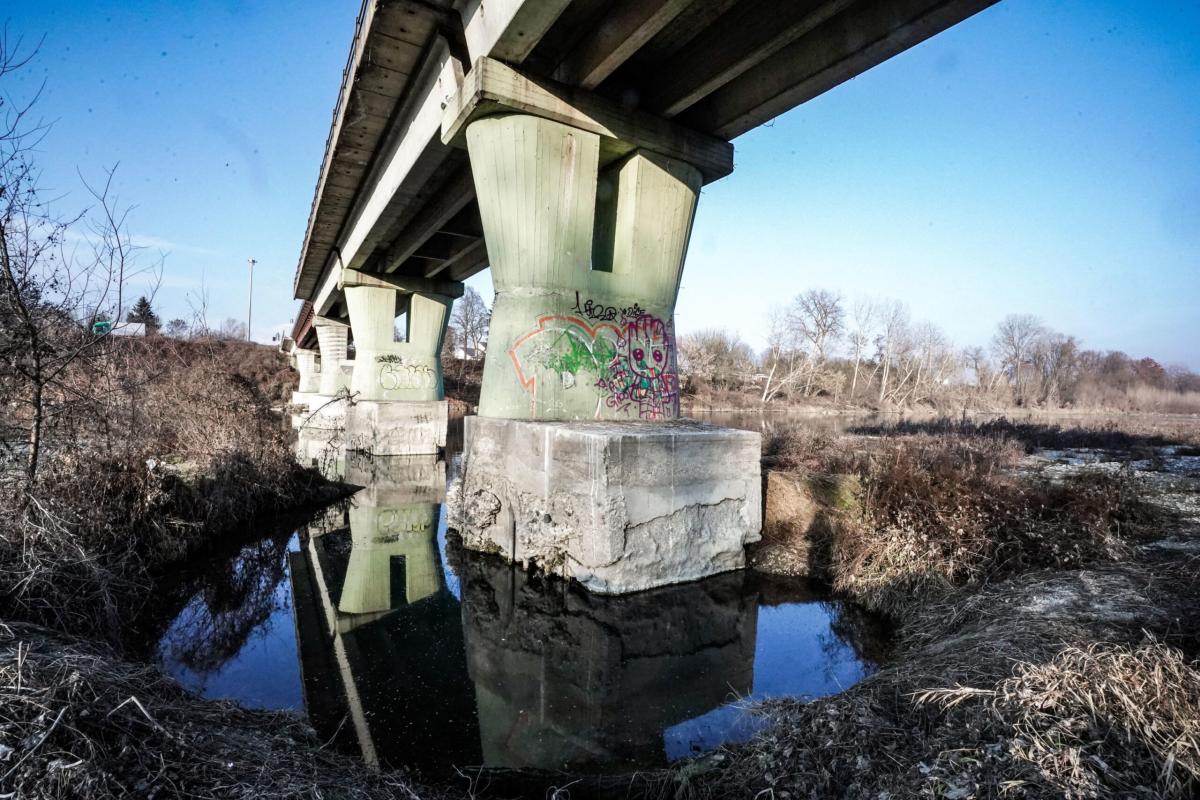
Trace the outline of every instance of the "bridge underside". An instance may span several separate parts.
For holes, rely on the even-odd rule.
[[[295,283],[296,297],[305,301],[292,336],[302,348],[315,346],[314,315],[346,319],[348,312],[334,272],[340,267],[401,276],[460,281],[489,266],[489,257],[466,151],[440,141],[441,105],[454,94],[474,61],[487,56],[519,68],[523,75],[586,91],[631,111],[639,111],[727,141],[853,77],[990,5],[994,0],[696,0],[365,0],[334,117]]]

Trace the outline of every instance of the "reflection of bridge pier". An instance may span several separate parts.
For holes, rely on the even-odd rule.
[[[743,574],[735,573],[623,597],[600,597],[583,592],[561,581],[532,579],[521,571],[480,556],[468,556],[462,564],[464,622],[468,663],[475,690],[484,764],[490,767],[555,769],[636,768],[665,763],[664,729],[708,712],[736,695],[748,694],[753,684],[757,599],[743,591]]]
[[[328,737],[344,726],[343,739],[352,731],[354,745],[369,763],[473,763],[478,761],[473,699],[466,670],[459,603],[445,585],[437,541],[438,524],[445,487],[445,465],[434,457],[371,458],[351,452],[346,461],[346,480],[367,487],[355,495],[348,513],[349,530],[311,529],[303,550],[292,557],[292,577],[307,709],[316,729]],[[423,722],[431,705],[458,730],[456,742],[432,742]]]

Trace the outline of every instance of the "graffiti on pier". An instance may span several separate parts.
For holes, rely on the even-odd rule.
[[[593,321],[612,322],[619,318],[624,321],[640,316],[645,313],[637,303],[632,304],[631,306],[619,309],[614,306],[608,306],[596,303],[590,299],[581,302],[580,292],[575,291],[575,304],[572,310]]]
[[[436,387],[436,375],[434,369],[427,364],[406,361],[400,356],[392,354],[377,355],[375,361],[380,365],[378,379],[380,386],[386,391],[409,389],[430,389]]]
[[[377,532],[376,541],[396,541],[402,534],[421,533],[427,532],[431,528],[430,507],[424,504],[406,508],[381,510],[377,522]],[[432,513],[434,519],[437,513]]]
[[[609,366],[608,375],[597,384],[607,390],[606,404],[611,408],[624,410],[635,407],[641,419],[664,419],[677,416],[679,397],[673,338],[667,324],[663,320],[648,314],[641,315],[625,322],[619,332],[615,356]]]
[[[549,314],[538,317],[536,327],[517,338],[508,350],[520,383],[530,395],[531,413],[536,415],[538,381],[551,376],[566,390],[589,388],[596,398],[594,417],[601,418],[605,407],[620,415],[635,415],[643,419],[663,419],[677,416],[679,396],[674,340],[669,323],[644,311],[636,304],[621,310],[589,301],[581,306],[577,297],[576,309],[582,314]]]

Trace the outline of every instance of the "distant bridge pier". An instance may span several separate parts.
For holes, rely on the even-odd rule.
[[[648,115],[628,112],[612,102],[580,90],[567,93],[530,79],[498,61],[479,60],[443,116],[442,140],[467,146],[496,292],[492,313],[478,416],[467,419],[464,479],[457,520],[468,548],[492,551],[575,578],[594,591],[621,594],[744,567],[744,545],[758,539],[761,525],[760,436],[679,419],[679,383],[673,310],[701,184],[732,171],[732,145]]]
[[[308,412],[310,401],[318,395],[320,378],[319,367],[319,352],[313,349],[297,348],[293,340],[286,338],[281,346],[281,351],[288,357],[289,363],[298,371],[299,379],[296,390],[291,393],[290,404],[296,409],[291,416],[292,428],[300,428]]]
[[[349,328],[343,321],[318,316],[314,321],[320,356],[320,366],[317,393],[307,398],[308,410],[302,421],[301,429],[316,429],[326,431],[345,431],[347,404],[345,398],[350,365],[348,354]]]
[[[448,418],[448,405],[444,398],[441,362],[441,352],[454,298],[462,297],[462,282],[393,277],[343,269],[340,284],[345,297],[355,349],[350,390],[351,400],[346,419],[347,448],[381,456],[435,454],[444,447]],[[404,341],[396,341],[394,331],[396,317],[403,313],[408,321]]]

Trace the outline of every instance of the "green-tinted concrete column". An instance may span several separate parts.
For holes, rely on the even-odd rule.
[[[319,354],[316,350],[296,348],[292,351],[295,367],[300,375],[296,392],[307,393],[314,393],[318,391],[320,386],[320,375],[318,365]]]
[[[479,415],[491,417],[545,420],[602,419],[664,420],[678,417],[679,387],[673,317],[680,276],[701,183],[701,173],[689,164],[639,149],[600,171],[600,137],[535,115],[505,114],[480,119],[469,124],[466,134],[496,292],[490,326]]]
[[[341,322],[324,318],[317,318],[314,323],[319,345],[321,367],[319,385],[319,394],[332,397],[347,386],[341,363],[347,359],[349,327]]]
[[[452,300],[441,295],[430,293],[405,294],[408,305],[406,342],[393,341],[398,293],[396,289],[372,286],[346,286],[344,290],[354,335],[356,352],[351,389],[361,400],[438,401],[444,398],[440,356]]]
[[[338,605],[340,613],[361,614],[385,611],[418,601],[435,593],[441,586],[441,572],[436,536],[440,504],[426,503],[388,507],[352,506],[349,512],[352,547]],[[397,594],[402,576],[403,596]]]

